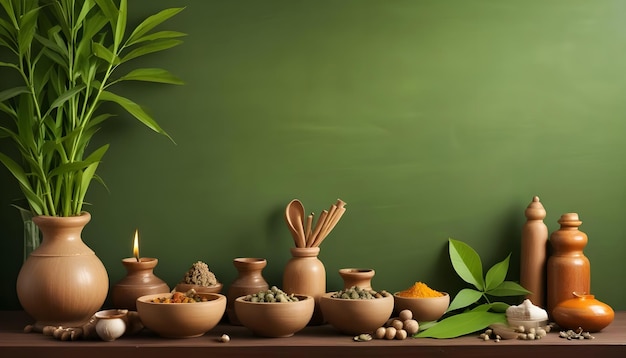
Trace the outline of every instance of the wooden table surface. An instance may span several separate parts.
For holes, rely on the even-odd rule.
[[[544,339],[532,341],[513,340],[491,341],[482,341],[475,335],[443,340],[434,339],[374,340],[367,342],[354,342],[351,336],[341,335],[329,325],[307,327],[290,338],[268,338],[254,337],[245,327],[221,324],[201,337],[185,339],[169,339],[161,338],[146,330],[135,336],[124,336],[113,342],[95,341],[62,341],[37,333],[24,333],[23,328],[32,321],[22,311],[0,311],[0,357],[40,357],[47,358],[79,356],[93,358],[103,357],[132,358],[143,357],[160,358],[188,357],[192,355],[218,357],[238,357],[246,355],[253,357],[389,357],[393,356],[440,357],[503,357],[507,358],[572,357],[626,357],[626,312],[617,312],[614,322],[602,331],[594,334],[595,340],[570,341],[559,337],[558,332],[549,333]],[[232,337],[229,343],[221,343],[216,339],[224,333]]]

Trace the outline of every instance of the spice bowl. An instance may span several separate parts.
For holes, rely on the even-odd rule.
[[[218,282],[217,284],[210,286],[204,286],[184,283],[180,283],[175,286],[174,290],[178,292],[187,292],[192,289],[197,293],[221,293],[222,287],[223,289],[223,284]]]
[[[337,292],[329,292],[320,297],[320,306],[324,319],[337,330],[343,334],[352,335],[371,332],[384,325],[389,319],[393,311],[394,305],[394,300],[392,295],[388,294],[382,297],[369,299],[353,299],[337,298],[333,297]]]
[[[413,318],[419,322],[435,321],[442,317],[448,308],[450,303],[450,298],[449,294],[445,292],[441,292],[442,295],[437,297],[407,297],[399,296],[397,291],[393,296],[394,302],[394,310],[397,312],[407,309],[413,313]]]
[[[245,296],[241,296],[235,299],[234,306],[235,313],[240,323],[253,332],[256,336],[277,338],[282,337],[290,337],[307,326],[313,314],[315,306],[315,300],[312,296],[295,294],[298,301],[284,302],[255,302],[247,301]]]
[[[188,338],[201,336],[215,327],[219,322],[223,316],[226,308],[226,296],[215,293],[203,293],[197,295],[207,300],[206,301],[190,303],[162,303],[152,302],[153,299],[160,298],[171,298],[173,293],[161,293],[142,296],[138,298],[136,304],[139,317],[145,327],[162,337],[167,338]]]

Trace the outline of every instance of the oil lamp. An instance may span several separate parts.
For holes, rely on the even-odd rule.
[[[145,295],[170,292],[170,288],[165,282],[155,275],[153,271],[159,260],[155,258],[139,257],[139,235],[136,229],[133,242],[133,257],[122,259],[122,264],[125,268],[127,272],[126,276],[113,286],[111,294],[112,302],[115,308],[120,309],[136,310],[136,299]]]

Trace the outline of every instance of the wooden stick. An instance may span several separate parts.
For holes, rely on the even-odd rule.
[[[331,207],[333,213],[332,217],[326,220],[326,223],[321,233],[316,238],[312,246],[319,246],[326,237],[330,233],[344,213],[346,209],[344,207],[346,203],[339,199],[338,198],[337,204]]]
[[[329,209],[329,213],[320,232],[320,233],[316,239],[316,241],[321,237],[320,242],[328,233],[328,229],[333,219],[333,217],[337,209],[337,206],[333,204]]]
[[[319,234],[325,222],[328,215],[328,211],[327,210],[323,210],[318,219],[312,234],[311,235],[311,241],[312,243],[316,241]],[[309,246],[312,247],[314,246]]]
[[[312,229],[312,225],[314,213],[311,213],[311,214],[307,216],[306,224],[305,237],[305,247],[309,247]]]

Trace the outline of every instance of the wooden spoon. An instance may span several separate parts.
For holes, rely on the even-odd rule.
[[[304,216],[304,208],[302,204],[298,199],[294,199],[287,205],[286,210],[286,220],[292,234],[295,243],[297,248],[302,248],[306,246],[306,242],[303,222]]]

